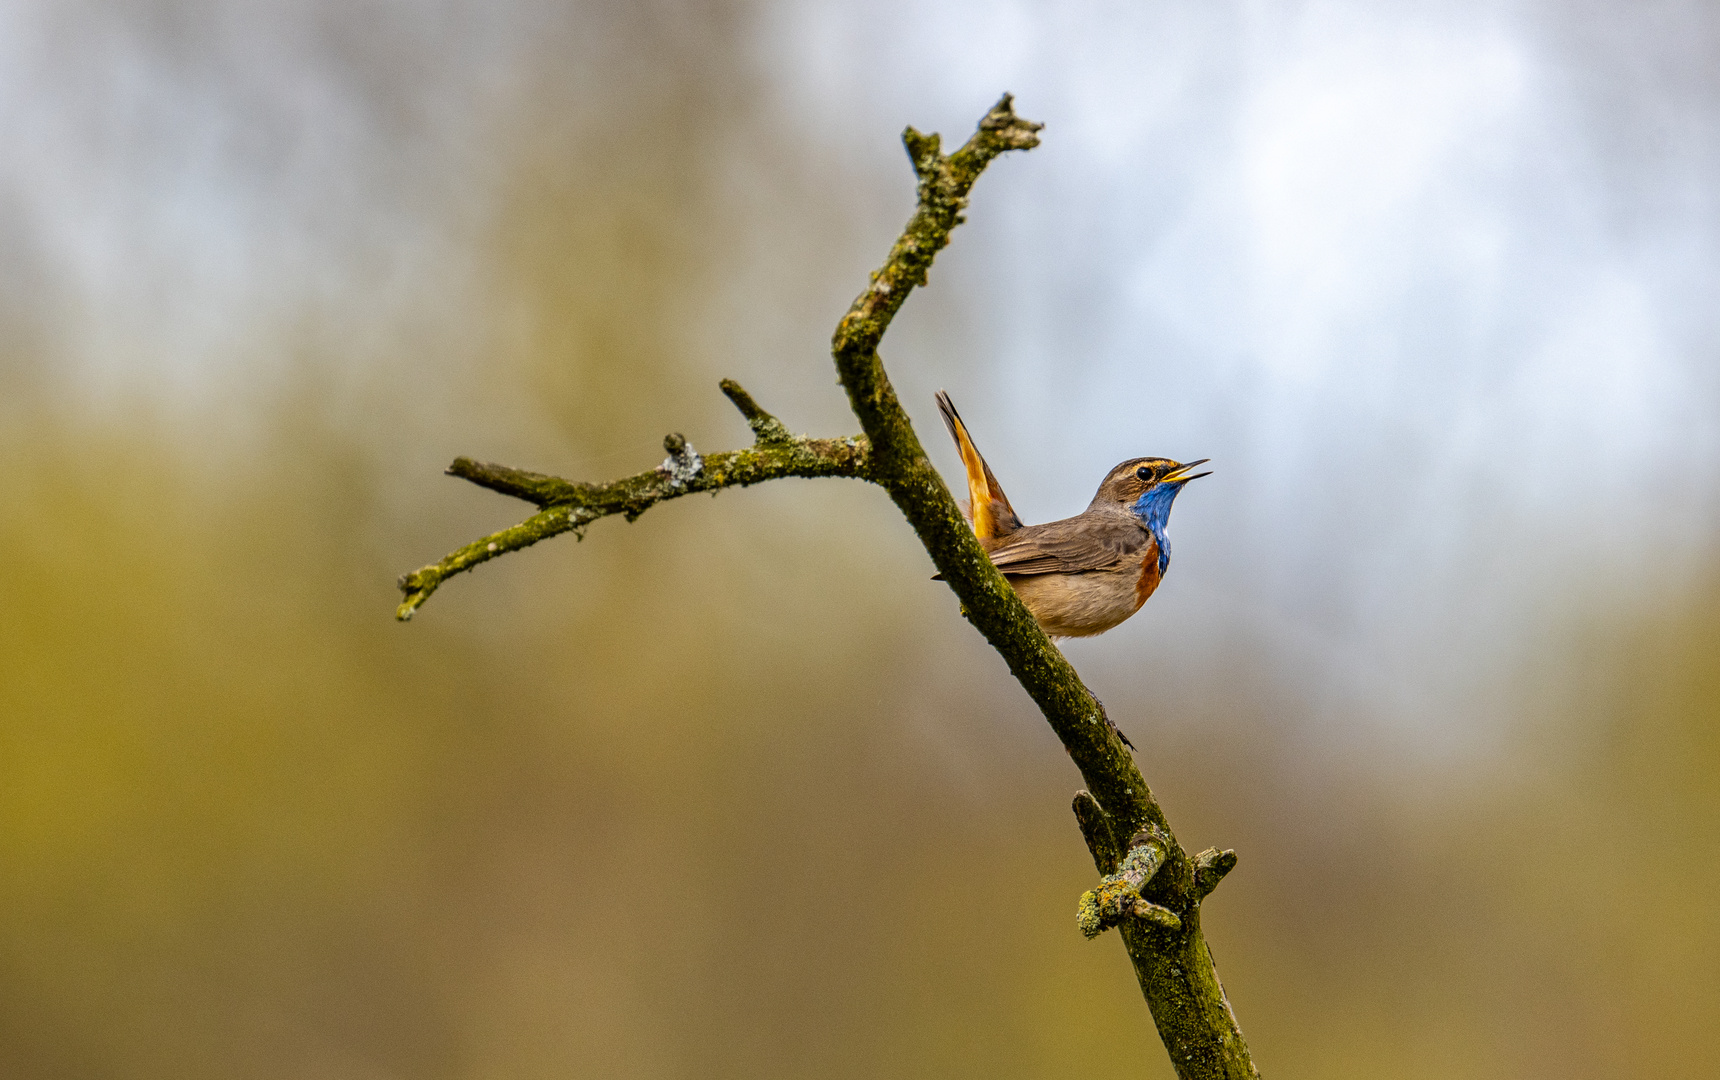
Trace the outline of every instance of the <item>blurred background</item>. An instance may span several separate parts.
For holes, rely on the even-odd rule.
[[[0,9],[0,1071],[16,1078],[966,1077],[1172,1076],[1118,943],[1077,934],[1073,904],[1095,877],[1067,807],[1079,777],[880,491],[856,483],[788,481],[610,521],[454,579],[408,626],[392,622],[396,576],[523,515],[524,505],[439,475],[457,453],[595,481],[651,468],[672,429],[709,451],[748,439],[715,383],[734,376],[797,431],[854,431],[826,352],[829,333],[912,209],[903,124],[962,140],[1002,90],[1046,128],[1043,147],[992,166],[959,233],[884,342],[893,377],[945,475],[960,474],[931,403],[947,387],[1025,519],[1077,513],[1110,464],[1138,454],[1212,458],[1217,472],[1178,501],[1173,572],[1139,617],[1067,650],[1126,733],[1187,847],[1234,846],[1242,859],[1203,917],[1233,1004],[1268,1077],[1590,1078],[1702,1076],[1720,1053],[1720,366],[1720,9],[1690,2],[819,3],[812,0],[256,0],[7,0]]]

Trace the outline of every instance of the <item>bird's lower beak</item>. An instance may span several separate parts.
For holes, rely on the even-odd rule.
[[[1204,476],[1211,475],[1211,470],[1191,475],[1187,474],[1190,470],[1208,462],[1211,459],[1200,459],[1189,463],[1181,465],[1164,477],[1160,482],[1167,483],[1184,483]]]

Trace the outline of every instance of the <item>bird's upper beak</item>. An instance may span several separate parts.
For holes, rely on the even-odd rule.
[[[1211,470],[1204,472],[1188,475],[1188,471],[1211,460],[1209,459],[1200,459],[1189,463],[1180,465],[1162,478],[1159,482],[1180,484],[1211,474]]]

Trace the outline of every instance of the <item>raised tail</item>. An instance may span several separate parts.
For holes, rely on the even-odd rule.
[[[977,450],[947,393],[939,389],[936,399],[945,424],[957,446],[965,468],[969,492],[970,518],[976,534],[981,539],[997,538],[1009,535],[1022,527],[1022,523],[1013,510],[1004,492],[984,459]]]

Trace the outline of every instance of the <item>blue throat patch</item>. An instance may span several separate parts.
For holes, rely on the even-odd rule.
[[[1141,495],[1131,507],[1136,516],[1148,527],[1158,547],[1158,568],[1161,576],[1166,572],[1170,558],[1170,545],[1165,531],[1173,503],[1186,481],[1156,484]]]

